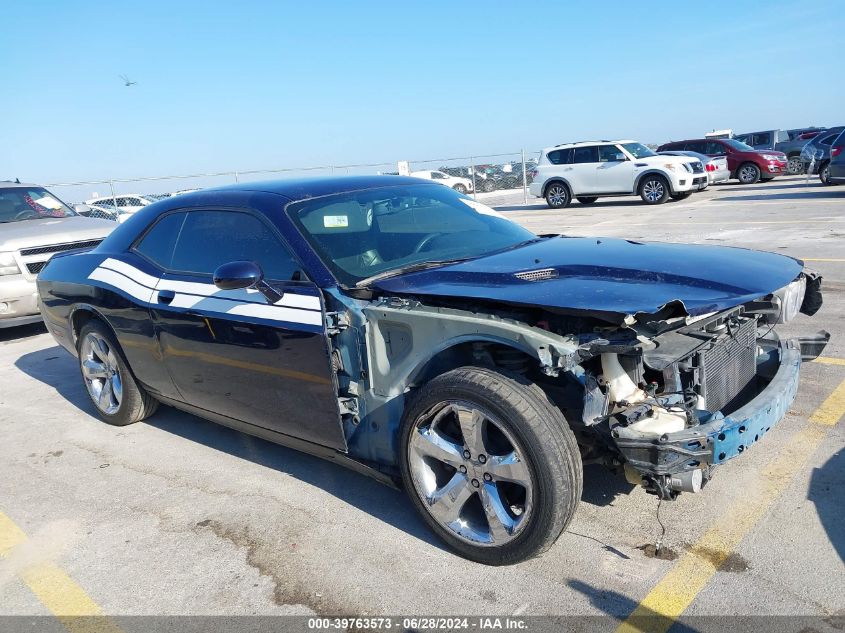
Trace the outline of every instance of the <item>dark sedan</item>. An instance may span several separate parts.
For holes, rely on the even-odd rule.
[[[125,425],[148,418],[161,403],[330,460],[404,488],[428,525],[459,554],[486,564],[511,564],[550,548],[572,518],[582,492],[582,459],[606,464],[661,499],[672,500],[682,491],[698,492],[719,466],[754,446],[780,420],[796,395],[801,361],[821,352],[827,337],[780,340],[774,326],[821,307],[820,278],[789,257],[743,249],[535,235],[483,205],[448,188],[415,178],[383,176],[248,184],[181,195],[144,207],[90,252],[54,255],[38,278],[39,304],[50,333],[78,360],[82,380],[95,410],[109,424]]]

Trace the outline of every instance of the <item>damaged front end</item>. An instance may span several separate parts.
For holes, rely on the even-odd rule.
[[[682,491],[697,492],[711,476],[713,467],[739,455],[756,443],[784,416],[796,396],[801,361],[817,357],[830,337],[826,332],[804,339],[780,340],[773,327],[794,317],[799,311],[813,315],[821,305],[820,276],[804,272],[794,282],[764,298],[722,312],[692,318],[681,315],[638,315],[627,325],[636,341],[627,346],[604,338],[584,342],[583,351],[585,358],[576,377],[583,386],[584,401],[580,416],[586,445],[607,446],[615,454],[611,462],[622,466],[628,479],[664,499],[673,499]]]

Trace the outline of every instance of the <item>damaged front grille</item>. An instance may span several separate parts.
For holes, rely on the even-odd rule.
[[[701,394],[704,398],[706,410],[714,412],[721,410],[729,403],[749,384],[756,374],[756,344],[757,322],[756,318],[748,318],[740,321],[729,321],[721,325],[725,330],[706,348],[698,352],[697,364],[700,371]]]

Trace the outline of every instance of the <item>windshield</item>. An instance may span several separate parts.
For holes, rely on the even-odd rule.
[[[732,148],[739,151],[756,151],[752,147],[746,144],[735,139],[722,139],[724,143],[728,144]]]
[[[77,214],[46,190],[39,187],[24,187],[0,188],[0,223],[5,223],[44,218],[59,218],[75,216]]]
[[[537,238],[534,234],[505,218],[493,210],[439,183],[395,187],[387,187],[340,194],[294,203],[287,207],[287,213],[326,265],[341,283],[350,287],[369,277],[424,264],[473,258],[518,245]]]
[[[657,154],[647,147],[639,143],[626,143],[621,145],[625,150],[637,159],[656,156]]]

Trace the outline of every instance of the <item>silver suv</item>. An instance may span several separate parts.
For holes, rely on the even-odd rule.
[[[38,322],[42,319],[37,305],[36,276],[54,253],[75,249],[93,248],[116,227],[116,222],[82,217],[41,186],[0,181],[0,328]]]

